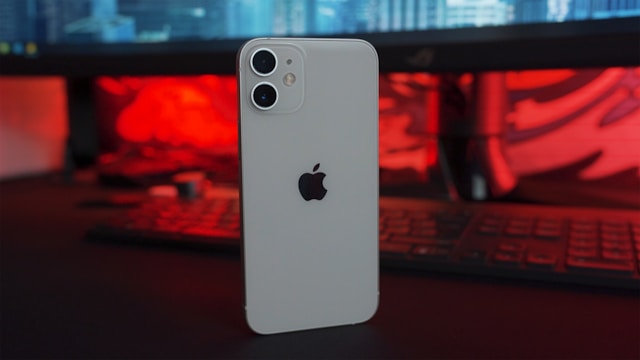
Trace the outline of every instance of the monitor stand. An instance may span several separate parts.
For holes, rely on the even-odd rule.
[[[66,82],[67,109],[69,133],[66,146],[64,166],[66,179],[72,182],[73,176],[73,172],[77,169],[86,168],[95,164],[98,156],[98,145],[97,122],[96,104],[94,94],[94,79],[91,77],[67,77]]]
[[[450,199],[455,200],[487,200],[501,198],[514,189],[517,183],[517,178],[511,170],[505,157],[504,149],[505,143],[504,136],[508,106],[506,83],[506,74],[502,72],[485,72],[474,74],[472,84],[467,92],[460,85],[460,75],[443,75],[440,82],[438,118],[428,132],[437,140],[438,159],[447,187]]]

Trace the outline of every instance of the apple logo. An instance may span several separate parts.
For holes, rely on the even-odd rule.
[[[324,187],[323,182],[326,174],[322,172],[317,172],[319,168],[320,164],[318,162],[313,169],[313,173],[305,173],[300,176],[298,184],[299,190],[303,198],[307,201],[309,201],[313,199],[318,200],[322,200],[325,196],[328,190]]]

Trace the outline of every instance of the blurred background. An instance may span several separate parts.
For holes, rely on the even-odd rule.
[[[247,38],[259,36],[350,36],[369,39],[380,52],[380,173],[383,191],[447,197],[447,181],[455,183],[461,196],[470,199],[505,198],[518,186],[522,188],[515,199],[548,202],[538,184],[552,184],[571,188],[578,184],[616,191],[637,189],[640,185],[640,75],[637,44],[628,41],[640,14],[640,1],[550,0],[402,0],[213,1],[83,0],[5,0],[0,8],[0,178],[10,178],[50,171],[95,170],[100,184],[111,186],[147,186],[166,182],[174,172],[202,169],[218,182],[237,183],[237,95],[233,72],[235,51]],[[480,108],[500,100],[489,118],[482,118]],[[492,85],[484,88],[483,74],[490,72],[498,76]],[[495,139],[495,144],[478,139]]]

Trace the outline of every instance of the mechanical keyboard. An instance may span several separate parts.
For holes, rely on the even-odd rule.
[[[606,287],[640,289],[640,211],[528,205],[505,203],[457,203],[430,200],[380,197],[380,262],[383,267],[399,268],[550,282],[568,283]],[[240,253],[240,209],[237,191],[222,189],[203,199],[150,198],[139,206],[94,227],[87,233],[90,240]]]

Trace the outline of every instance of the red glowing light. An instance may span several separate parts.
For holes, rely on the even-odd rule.
[[[556,77],[551,71],[542,72],[549,79],[556,78],[556,83],[545,82],[546,88],[532,88],[527,96],[513,103],[513,111],[508,118],[511,130],[508,134],[511,140],[506,149],[512,169],[520,175],[530,175],[564,167],[586,158],[594,154],[600,154],[595,162],[580,172],[577,177],[585,180],[606,177],[627,169],[640,169],[640,69],[610,68],[599,72],[573,71],[574,75],[568,76],[572,71],[559,70]],[[538,72],[526,72],[529,74],[514,75],[510,79],[535,77]],[[567,92],[563,87],[571,83],[582,84]],[[550,85],[556,86],[556,94],[550,91]],[[579,81],[572,81],[575,76]]]
[[[507,117],[507,143],[505,151],[511,169],[518,176],[540,173],[570,165],[595,153],[601,153],[599,159],[581,172],[580,177],[584,179],[600,178],[630,168],[640,168],[640,67],[591,70],[563,69],[508,72],[506,77],[511,109]],[[142,77],[100,78],[96,85],[111,98],[110,106],[105,106],[106,112],[122,108],[112,120],[118,139],[132,144],[203,149],[225,146],[235,148],[237,144],[237,93],[235,77],[205,75],[196,77]],[[429,166],[437,166],[437,146],[427,135],[437,133],[439,107],[443,94],[438,91],[440,77],[424,73],[392,73],[381,75],[379,107],[380,111],[380,166],[392,170],[410,169],[422,175]],[[473,74],[464,74],[456,82],[464,92],[473,83]]]
[[[513,90],[535,89],[559,83],[568,79],[575,75],[577,71],[570,69],[555,69],[551,70],[535,70],[529,71],[507,72],[507,76],[506,80],[508,89]]]
[[[235,106],[235,80],[213,76],[203,76],[196,79],[167,77],[152,82],[143,87],[137,94],[134,101],[119,114],[116,123],[116,131],[123,140],[135,143],[156,143],[174,146],[194,146],[200,148],[237,144],[237,132]]]

